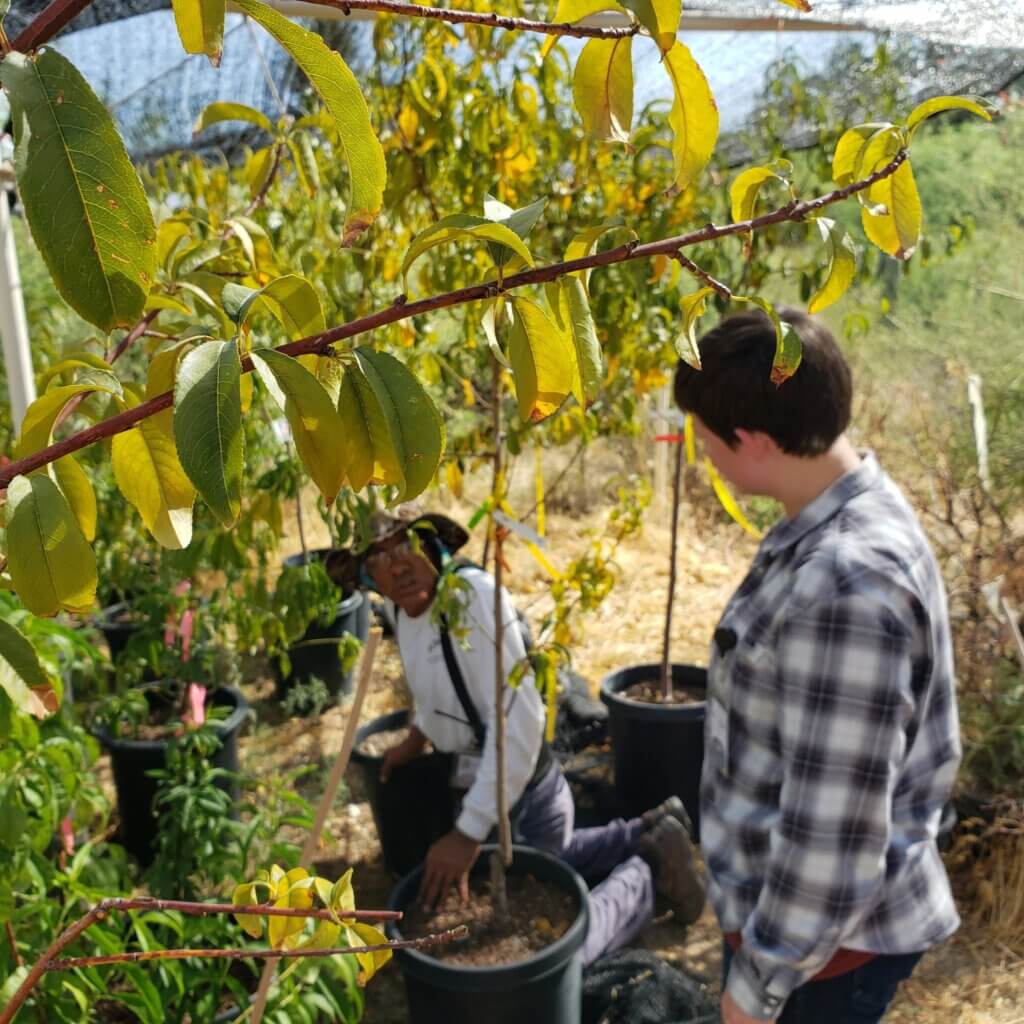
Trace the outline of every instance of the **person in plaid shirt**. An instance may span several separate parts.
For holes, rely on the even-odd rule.
[[[779,1019],[784,1024],[874,1024],[882,1018],[901,980],[908,977],[923,952],[952,934],[960,924],[936,841],[961,755],[946,595],[938,568],[917,518],[871,452],[857,451],[847,437],[852,388],[850,370],[828,329],[800,311],[779,310],[804,343],[797,373],[780,386],[769,380],[776,344],[774,327],[761,311],[729,316],[699,341],[701,371],[679,362],[674,393],[715,467],[742,493],[770,496],[782,503],[786,514],[765,536],[746,577],[725,608],[711,650],[701,799],[702,839],[710,898],[726,938],[722,1022],[733,1024]]]

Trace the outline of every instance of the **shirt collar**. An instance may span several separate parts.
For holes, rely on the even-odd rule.
[[[760,552],[772,556],[794,545],[808,533],[828,521],[852,498],[876,485],[881,477],[881,470],[874,452],[867,450],[860,450],[861,462],[857,467],[844,474],[809,503],[793,518],[785,518],[772,527],[762,542]]]

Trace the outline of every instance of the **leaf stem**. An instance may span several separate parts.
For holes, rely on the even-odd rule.
[[[725,225],[710,224],[686,234],[642,244],[630,243],[588,256],[522,272],[505,279],[502,288],[508,290],[554,280],[568,273],[663,255],[674,255],[678,250],[719,238],[740,234],[785,222],[798,221],[826,206],[843,200],[892,175],[907,158],[907,151],[901,150],[886,166],[868,177],[814,199],[785,206],[755,218]],[[374,313],[315,335],[279,347],[277,351],[293,356],[314,353],[323,354],[338,342],[363,334],[389,324],[440,309],[457,306],[490,297],[495,282],[484,282],[414,302],[390,305]],[[0,469],[0,491],[6,488],[15,476],[29,473],[66,455],[131,428],[137,423],[171,406],[174,393],[169,391],[103,421]],[[245,373],[252,370],[252,361],[246,356],[241,367]]]
[[[14,40],[10,48],[17,52],[26,53],[37,48],[54,37],[75,17],[91,5],[92,0],[54,0],[39,13]]]

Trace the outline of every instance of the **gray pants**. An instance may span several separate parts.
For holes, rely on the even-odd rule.
[[[589,895],[590,925],[583,949],[583,964],[588,965],[602,955],[622,948],[652,922],[654,914],[654,894],[652,873],[648,864],[633,852],[643,828],[642,819],[617,819],[604,826],[574,829],[574,805],[571,792],[558,764],[554,763],[537,784],[525,793],[513,824],[514,840],[557,855],[586,877],[608,875]]]

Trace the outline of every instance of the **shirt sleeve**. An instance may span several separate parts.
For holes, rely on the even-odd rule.
[[[915,611],[910,595],[882,582],[869,593],[850,593],[800,609],[783,623],[776,649],[776,676],[781,702],[778,719],[783,766],[778,823],[771,833],[768,867],[757,904],[742,930],[742,942],[730,969],[726,989],[745,1013],[760,1019],[776,1019],[792,991],[817,974],[870,911],[885,877],[894,788],[906,750],[906,728],[913,712],[911,632]]]
[[[473,580],[474,595],[467,611],[467,622],[471,630],[467,648],[456,644],[456,651],[470,695],[487,729],[481,763],[473,784],[467,793],[456,826],[462,834],[482,842],[497,824],[497,771],[495,713],[495,681],[494,578],[482,573]],[[509,808],[520,798],[532,776],[543,738],[544,708],[531,674],[526,674],[516,688],[506,687],[504,702],[506,713],[506,767],[505,790]],[[527,654],[514,609],[507,593],[502,591],[503,667],[505,678]]]

